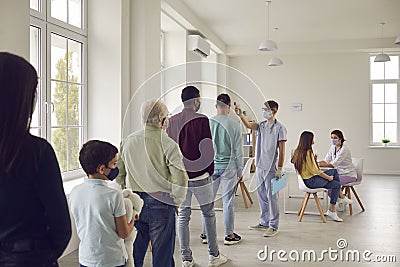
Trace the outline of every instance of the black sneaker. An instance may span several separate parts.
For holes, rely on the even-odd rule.
[[[207,238],[205,234],[200,234],[200,236],[202,244],[207,244],[208,243]]]
[[[241,238],[242,237],[235,233],[233,233],[234,237],[232,237],[226,236],[224,242],[225,245],[232,245],[240,242]]]

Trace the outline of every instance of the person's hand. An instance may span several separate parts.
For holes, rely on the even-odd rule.
[[[179,206],[175,206],[175,211],[177,216],[179,211]]]
[[[242,111],[240,107],[238,106],[240,105],[235,105],[235,113],[239,116],[243,115],[242,114]]]
[[[326,180],[331,181],[335,178],[332,176],[328,176],[328,179]]]
[[[275,175],[278,179],[281,179],[282,177],[282,167],[278,167],[278,168]]]

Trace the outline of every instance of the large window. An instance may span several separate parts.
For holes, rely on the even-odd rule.
[[[38,91],[38,104],[33,116],[30,130],[32,134],[46,138],[52,145],[56,153],[64,179],[73,178],[82,174],[78,159],[79,150],[86,136],[86,94],[87,90],[86,79],[86,72],[87,37],[85,23],[85,0],[31,0],[30,55],[30,61],[37,71],[39,76]]]
[[[399,56],[390,56],[390,61],[384,63],[382,62],[374,62],[374,55],[370,59],[371,100],[371,109],[372,113],[371,120],[371,131],[372,135],[371,142],[374,145],[382,144],[382,139],[389,139],[390,141],[389,145],[400,145],[399,136],[399,120],[398,122],[399,114],[399,87],[400,75]]]

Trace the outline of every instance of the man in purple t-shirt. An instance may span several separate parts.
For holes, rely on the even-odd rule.
[[[208,239],[209,265],[214,266],[219,266],[227,262],[227,258],[219,252],[218,246],[216,240],[216,221],[214,209],[212,186],[212,180],[211,176],[214,171],[214,152],[208,117],[197,112],[200,108],[201,103],[199,90],[193,86],[187,86],[182,91],[181,97],[184,107],[181,112],[171,117],[169,126],[167,130],[168,135],[179,144],[183,157],[184,164],[189,177],[188,188],[186,199],[180,206],[178,212],[178,228],[182,259],[182,266],[194,266],[194,262],[189,242],[190,238],[189,225],[191,210],[191,203],[192,195],[194,195],[199,203],[206,228],[206,234]]]

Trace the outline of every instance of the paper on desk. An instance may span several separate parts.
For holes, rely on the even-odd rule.
[[[274,177],[271,181],[272,190],[272,194],[274,195],[286,186],[286,173],[283,173],[281,178],[279,179],[276,177]]]

